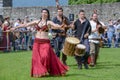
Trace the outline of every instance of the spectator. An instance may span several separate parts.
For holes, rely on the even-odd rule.
[[[115,27],[115,42],[114,47],[117,48],[119,47],[120,39],[120,19],[119,19],[116,24]]]
[[[1,44],[3,39],[2,34],[2,21],[0,21],[0,44]]]
[[[114,36],[115,30],[114,26],[113,25],[113,21],[111,20],[109,20],[108,29],[107,30],[108,42],[108,47],[112,47],[112,41]]]

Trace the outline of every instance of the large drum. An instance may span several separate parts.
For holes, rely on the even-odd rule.
[[[70,56],[74,56],[74,53],[76,45],[80,43],[80,40],[74,37],[67,37],[65,40],[64,46],[63,50],[62,50],[64,54]]]
[[[75,51],[75,55],[79,56],[83,56],[85,53],[86,46],[82,44],[78,44],[76,47]]]

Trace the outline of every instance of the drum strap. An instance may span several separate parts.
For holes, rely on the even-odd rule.
[[[80,42],[83,42],[85,32],[88,24],[88,20],[86,20],[84,27],[83,25],[83,30],[82,34],[80,38]]]

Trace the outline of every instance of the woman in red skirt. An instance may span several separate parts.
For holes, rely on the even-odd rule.
[[[50,27],[55,27],[53,28],[60,29],[61,27],[61,26],[57,24],[54,24],[51,20],[50,22],[50,17],[49,10],[47,9],[42,9],[41,14],[42,15],[41,20],[38,20],[34,21],[24,24],[21,25],[15,28],[10,29],[12,30],[12,31],[18,28],[26,27],[28,26],[37,25],[36,29],[37,29],[36,37],[34,41],[32,52],[32,61],[31,76],[34,77],[41,77],[47,75],[49,72],[49,75],[56,75],[54,76],[59,75],[66,75],[64,74],[68,71],[68,67],[61,63],[61,62],[54,52],[50,44],[50,41],[48,35],[48,31]]]

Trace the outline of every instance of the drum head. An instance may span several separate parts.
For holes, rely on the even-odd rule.
[[[75,44],[79,44],[80,42],[80,40],[74,37],[67,37],[66,40],[70,43]]]
[[[84,49],[86,48],[86,46],[82,44],[79,44],[75,47],[79,48]]]

